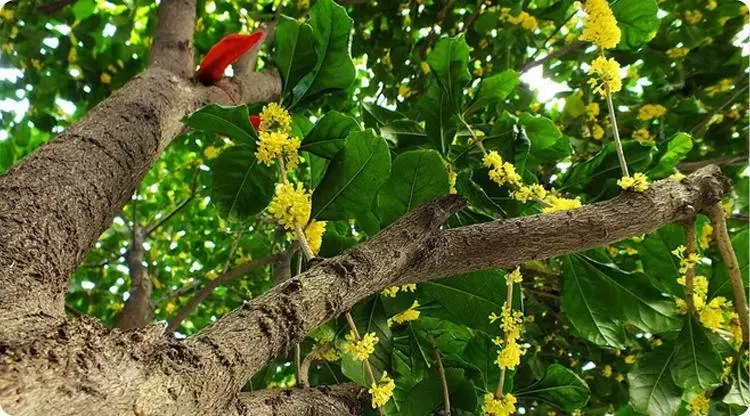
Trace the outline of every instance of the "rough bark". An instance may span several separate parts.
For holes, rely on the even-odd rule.
[[[342,313],[361,299],[394,283],[423,280],[492,267],[510,266],[529,260],[571,253],[653,231],[663,225],[684,219],[719,200],[729,187],[717,166],[708,166],[678,182],[666,180],[655,184],[644,194],[626,193],[612,200],[561,213],[497,221],[454,229],[441,230],[441,223],[464,205],[458,196],[449,196],[420,208],[399,220],[367,242],[335,258],[323,261],[309,270],[278,285],[268,293],[231,312],[195,336],[181,341],[169,339],[158,325],[127,334],[117,330],[107,331],[88,319],[61,324],[46,336],[32,341],[17,339],[0,347],[0,376],[0,405],[13,415],[44,414],[56,409],[58,414],[72,414],[85,402],[92,414],[121,414],[137,407],[144,414],[211,414],[234,413],[239,407],[236,395],[249,377],[272,359],[284,355],[313,328]]]
[[[262,390],[250,393],[240,393],[239,399],[241,406],[239,414],[257,416],[347,416],[363,414],[364,408],[369,405],[369,396],[363,388],[354,384],[342,384],[309,389],[290,389],[286,390],[276,389]]]

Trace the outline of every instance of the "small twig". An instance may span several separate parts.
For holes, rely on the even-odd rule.
[[[439,351],[435,342],[432,336],[428,334],[428,340],[432,345],[437,366],[438,373],[440,377],[442,385],[444,400],[444,409],[443,416],[451,416],[450,394],[449,390],[446,376],[441,357]]]
[[[622,173],[624,177],[630,177],[622,145],[619,134],[615,112],[611,94],[609,89],[609,85],[605,85],[606,91],[606,99],[608,107],[611,124],[616,150]]]
[[[750,155],[746,154],[741,155],[734,155],[722,156],[714,158],[690,162],[682,162],[677,165],[677,169],[683,173],[688,172],[686,173],[692,172],[710,164],[714,164],[720,166],[728,166],[746,164]]]
[[[578,49],[586,43],[581,41],[576,41],[560,48],[550,53],[544,57],[537,60],[532,61],[528,62],[521,68],[520,73],[524,73],[537,66],[542,65],[553,59],[563,56],[572,51]]]
[[[695,268],[695,264],[688,261],[685,273],[685,292],[688,308],[691,313],[695,313],[696,311],[694,301],[694,288]],[[696,247],[695,218],[691,218],[683,222],[683,226],[686,239],[686,248],[684,254],[684,258],[688,259],[692,254],[696,253]]]
[[[544,46],[557,35],[563,26],[565,26],[576,14],[578,10],[574,10],[565,20],[561,22],[551,34],[544,40],[539,48],[536,48],[536,50],[529,59],[531,60],[535,59]],[[550,45],[553,46],[555,45]]]
[[[740,88],[725,102],[720,106],[711,111],[709,114],[690,131],[690,135],[693,136],[698,133],[706,127],[713,117],[746,92],[748,88],[748,84],[746,84]]]
[[[705,209],[713,226],[716,243],[723,260],[729,276],[732,287],[735,311],[738,315],[741,328],[744,347],[748,344],[749,331],[748,324],[748,315],[746,295],[737,258],[731,243],[726,224],[726,215],[721,205],[717,203]]]

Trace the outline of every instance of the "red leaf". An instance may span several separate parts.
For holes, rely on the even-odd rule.
[[[250,115],[249,118],[251,123],[256,130],[257,131],[259,131],[260,123],[260,119],[259,115]]]
[[[243,34],[231,34],[224,37],[210,49],[203,59],[197,72],[197,77],[204,85],[211,85],[221,79],[225,70],[229,65],[237,60],[254,46],[264,37],[264,31],[257,31],[249,35]]]

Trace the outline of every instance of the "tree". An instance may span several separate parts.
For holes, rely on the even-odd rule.
[[[278,5],[184,0],[63,1],[10,3],[2,9],[2,96],[11,109],[1,111],[0,175],[0,409],[12,415],[63,414],[269,414],[603,414],[739,414],[748,407],[747,352],[748,179],[747,174],[747,63],[739,46],[748,11],[740,2],[718,1],[586,0],[582,11],[570,1],[489,2],[421,1],[410,3],[319,0]],[[241,55],[221,80],[205,75],[207,68],[223,68],[230,54]],[[260,30],[263,40],[241,35],[219,42],[225,35]],[[563,87],[553,98],[543,98],[556,85]]]

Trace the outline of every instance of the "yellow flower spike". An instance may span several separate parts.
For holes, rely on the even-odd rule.
[[[276,160],[284,158],[288,169],[295,169],[299,162],[299,156],[298,152],[301,142],[298,138],[290,138],[287,133],[279,131],[261,131],[257,143],[257,149],[255,155],[257,160],[269,166],[273,165]]]
[[[583,6],[584,10],[588,16],[582,33],[580,39],[586,41],[591,41],[603,49],[610,49],[615,47],[619,42],[621,38],[621,33],[609,4],[606,0],[587,0]]]
[[[352,330],[345,338],[348,341],[341,345],[343,351],[352,355],[357,361],[366,361],[375,350],[375,346],[379,340],[375,333],[371,332],[365,334],[361,339],[357,339]]]
[[[581,203],[579,198],[573,199],[569,199],[552,195],[548,195],[545,199],[551,206],[543,208],[543,213],[552,213],[556,212],[569,210],[581,207]]]
[[[604,130],[599,124],[595,124],[592,128],[591,133],[593,138],[597,140],[601,140],[604,136]]]
[[[395,315],[387,320],[387,326],[391,327],[394,322],[397,324],[401,324],[405,322],[413,321],[418,319],[420,315],[420,311],[416,309],[421,305],[415,300],[411,306],[407,309]]]
[[[305,237],[313,253],[313,254],[317,255],[319,251],[322,244],[322,240],[326,229],[327,221],[319,221],[313,220],[305,229]]]
[[[524,185],[516,190],[511,192],[510,195],[513,198],[519,201],[524,203],[531,199],[536,198],[543,199],[547,196],[547,192],[542,185],[536,184],[531,185],[527,186]]]
[[[705,328],[715,331],[721,327],[724,322],[723,314],[721,308],[717,307],[714,307],[709,304],[701,309],[699,313],[699,319],[701,323]]]
[[[453,169],[452,165],[450,163],[444,162],[444,164],[448,171],[449,187],[449,193],[452,194],[456,194],[457,192],[456,186],[457,178],[457,174]]]
[[[710,407],[710,401],[706,397],[704,393],[694,394],[694,396],[688,400],[687,409],[692,416],[704,416],[708,414]]]
[[[383,290],[381,293],[385,296],[393,298],[395,298],[400,290],[400,286],[393,286]]]
[[[598,103],[594,102],[590,103],[586,106],[586,112],[588,120],[594,121],[596,118],[600,113],[600,107]]]
[[[520,267],[516,267],[516,269],[512,272],[507,275],[506,276],[506,281],[508,285],[511,285],[515,283],[520,283],[523,281],[523,277],[520,271]]]
[[[503,162],[502,157],[495,151],[491,151],[484,156],[483,161],[483,166],[490,168],[489,175],[490,179],[497,183],[500,187],[507,183],[518,186],[521,186],[521,176],[517,173],[513,164],[507,162]]]
[[[384,406],[389,401],[393,394],[395,387],[395,383],[393,379],[388,376],[386,371],[384,371],[378,383],[372,383],[371,388],[367,390],[372,396],[372,407],[376,408]]]
[[[684,15],[685,19],[689,24],[694,25],[702,21],[703,19],[703,13],[697,10],[687,10]]]
[[[509,393],[504,395],[499,399],[495,398],[493,394],[487,393],[484,397],[483,410],[485,414],[492,416],[509,416],[515,413],[516,409],[515,405],[517,400],[513,395]]]
[[[304,188],[302,183],[297,183],[296,189],[293,184],[287,182],[277,186],[275,195],[268,208],[269,212],[273,215],[276,220],[288,230],[292,230],[298,227],[304,227],[307,223],[309,219],[311,211],[311,195]]]
[[[637,118],[643,121],[648,121],[652,119],[661,117],[666,114],[666,108],[661,105],[657,104],[644,104],[639,110]]]
[[[706,250],[709,248],[712,241],[713,235],[713,228],[710,223],[706,223],[702,227],[699,240],[699,244],[702,250]]]
[[[675,304],[676,312],[681,315],[685,315],[688,311],[688,307],[687,302],[683,299],[679,298],[675,299]]]
[[[411,293],[415,292],[417,288],[416,284],[412,283],[408,284],[405,284],[401,286],[401,290],[404,292],[411,292]]]
[[[632,176],[626,176],[617,181],[618,186],[625,190],[629,190],[637,192],[643,192],[647,190],[649,185],[647,176],[641,172],[637,172]]]
[[[291,133],[291,117],[287,110],[277,103],[271,102],[263,108],[260,114],[260,122],[259,131],[274,131],[286,134]]]
[[[598,93],[602,97],[606,97],[607,90],[611,93],[619,92],[622,88],[622,83],[620,75],[620,64],[613,58],[607,59],[602,56],[598,56],[592,63],[588,74],[592,77],[588,81],[589,85],[594,89],[594,93]]]

